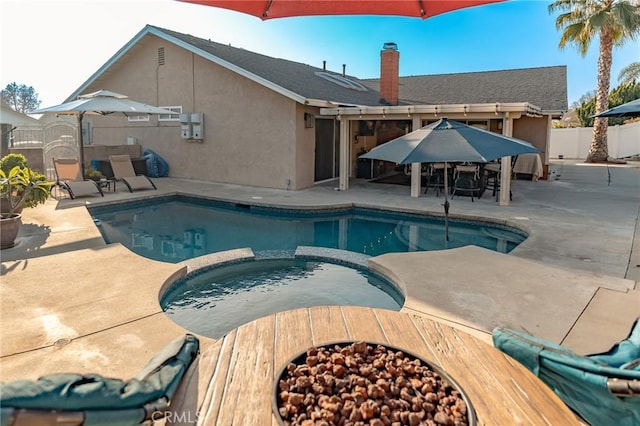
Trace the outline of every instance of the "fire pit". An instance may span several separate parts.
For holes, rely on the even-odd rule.
[[[359,341],[333,343],[311,348],[293,357],[284,367],[274,382],[273,407],[274,413],[280,425],[311,425],[315,424],[340,425],[365,424],[378,426],[389,425],[476,425],[476,416],[470,401],[459,385],[441,368],[405,350],[387,345]]]

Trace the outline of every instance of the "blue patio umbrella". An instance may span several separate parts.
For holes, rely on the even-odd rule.
[[[636,117],[640,116],[640,99],[636,99],[636,100],[628,102],[618,106],[611,108],[593,116],[594,117]]]
[[[447,162],[476,162],[485,163],[499,158],[529,153],[536,153],[541,152],[528,142],[515,138],[484,130],[445,118],[376,147],[358,158],[373,159],[394,162],[399,164],[422,163],[445,163],[445,170]],[[447,173],[445,172],[445,200],[444,204],[445,216],[445,237],[448,242],[448,220],[449,202],[447,196],[448,190]]]

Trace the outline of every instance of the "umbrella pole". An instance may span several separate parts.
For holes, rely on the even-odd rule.
[[[85,166],[83,146],[84,145],[83,140],[83,134],[82,123],[84,112],[80,112],[78,116],[78,130],[79,152],[79,159],[81,170],[82,177],[84,181],[85,175]]]
[[[445,241],[449,242],[448,227],[448,215],[449,211],[448,190],[448,174],[447,161],[444,164],[444,186],[445,200],[443,205],[445,214]]]

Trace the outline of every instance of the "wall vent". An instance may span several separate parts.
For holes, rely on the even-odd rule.
[[[158,47],[158,65],[165,65],[165,49],[164,47],[160,47],[159,49]]]

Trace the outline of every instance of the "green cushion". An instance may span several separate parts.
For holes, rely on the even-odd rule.
[[[636,320],[628,337],[624,340],[612,347],[609,351],[599,354],[590,355],[589,358],[604,363],[613,367],[617,367],[629,369],[640,370],[640,320]]]
[[[626,360],[625,356],[632,355],[633,351],[627,352],[628,345],[619,344],[614,351],[605,358],[590,357],[577,355],[570,350],[561,346],[518,331],[500,327],[493,330],[493,338],[494,346],[521,363],[529,369],[547,385],[570,407],[589,423],[595,425],[640,426],[640,394],[622,396],[612,393],[609,387],[610,378],[622,385],[640,382],[640,370],[626,369],[616,365]]]
[[[126,381],[105,377],[95,374],[81,375],[72,373],[47,375],[35,380],[19,380],[5,384],[0,384],[0,406],[18,408],[77,411],[82,410],[122,410],[142,407],[161,398],[171,399],[184,374],[198,353],[199,341],[195,336],[188,334],[172,342],[156,355],[136,377]]]

